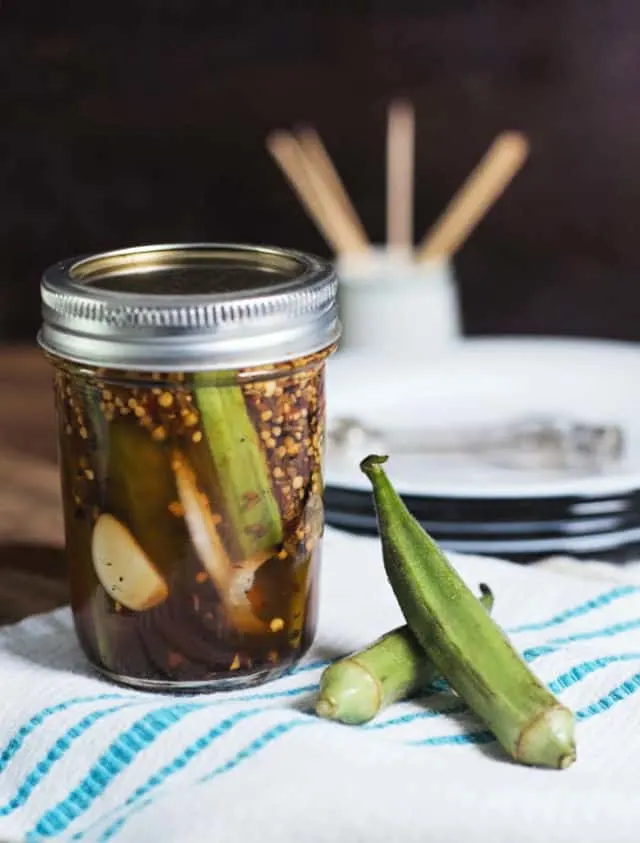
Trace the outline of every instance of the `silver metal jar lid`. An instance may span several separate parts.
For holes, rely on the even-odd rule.
[[[260,365],[285,361],[323,349],[337,341],[341,330],[337,309],[337,279],[330,264],[312,256],[281,249],[241,245],[196,243],[137,247],[77,258],[53,265],[44,274],[41,286],[43,325],[37,340],[46,351],[71,361],[98,367],[147,371],[216,370]]]

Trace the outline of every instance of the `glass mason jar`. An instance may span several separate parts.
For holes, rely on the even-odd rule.
[[[73,616],[80,644],[93,665],[113,680],[146,689],[194,691],[255,684],[285,672],[306,652],[315,634],[317,608],[317,581],[323,529],[324,366],[339,337],[335,275],[328,264],[300,253],[246,246],[189,244],[129,249],[66,261],[48,269],[42,281],[43,326],[38,339],[53,364],[66,540]]]

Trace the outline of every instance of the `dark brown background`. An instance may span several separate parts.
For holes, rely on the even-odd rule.
[[[384,135],[386,106],[393,95],[411,95],[418,108],[417,229],[421,234],[499,130],[519,127],[530,134],[534,153],[526,169],[460,255],[457,265],[468,332],[544,332],[640,339],[640,286],[636,229],[640,206],[640,8],[635,0],[538,0],[534,2],[433,2],[338,2],[334,0],[214,2],[153,0],[2,0],[0,7],[0,339],[32,338],[38,323],[38,279],[43,267],[62,257],[93,250],[156,241],[204,239],[269,242],[327,253],[324,245],[265,152],[263,138],[269,129],[307,119],[319,128],[339,166],[372,237],[381,239],[384,229]]]

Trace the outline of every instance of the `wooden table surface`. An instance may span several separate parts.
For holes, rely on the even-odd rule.
[[[63,551],[63,532],[55,441],[53,400],[49,365],[36,348],[0,346],[0,624],[16,621],[28,615],[49,610],[64,604],[67,599],[66,575]]]

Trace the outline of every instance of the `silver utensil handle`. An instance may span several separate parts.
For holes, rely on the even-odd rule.
[[[597,469],[621,457],[624,450],[624,437],[620,427],[612,424],[590,424],[562,418],[531,416],[497,426],[482,426],[445,430],[441,428],[427,429],[401,429],[381,431],[370,428],[353,418],[336,419],[328,432],[329,445],[339,453],[381,452],[399,454],[463,455],[479,457],[505,467],[524,468],[575,468],[586,467]]]

